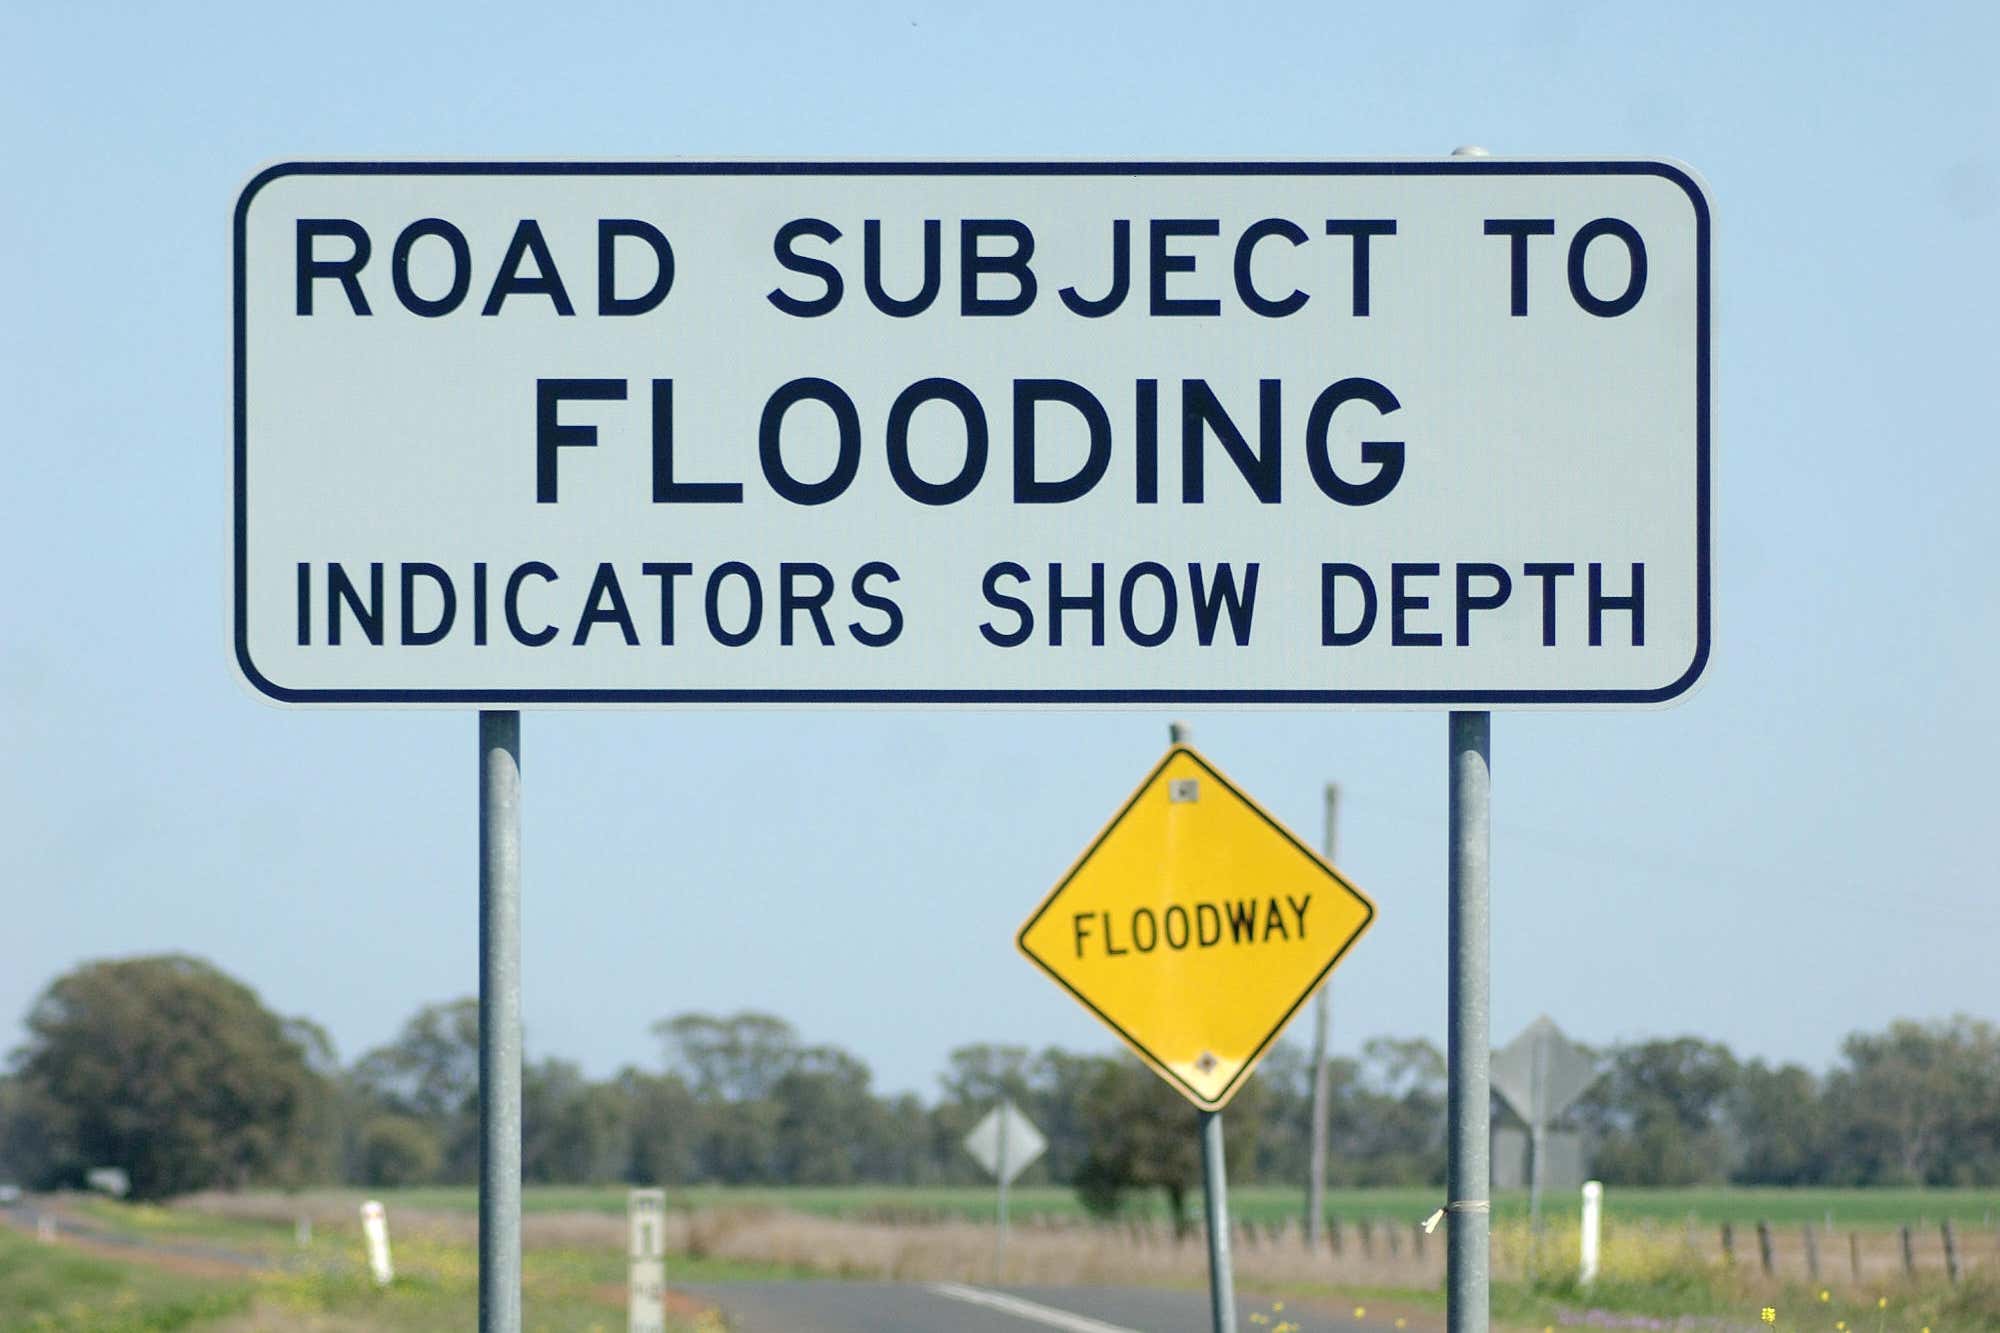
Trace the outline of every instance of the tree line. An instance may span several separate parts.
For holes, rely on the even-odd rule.
[[[91,1166],[123,1166],[141,1198],[214,1188],[471,1183],[477,1176],[477,1005],[471,998],[422,1007],[390,1042],[344,1065],[317,1024],[271,1013],[250,988],[199,958],[161,956],[85,964],[55,980],[29,1010],[26,1040],[0,1076],[0,1178],[39,1188],[79,1185]],[[1131,1056],[979,1043],[951,1051],[933,1098],[876,1091],[866,1062],[838,1046],[809,1043],[783,1018],[748,1011],[730,1015],[683,1013],[656,1023],[657,1061],[592,1080],[573,1062],[547,1056],[525,1065],[523,1171],[529,1182],[741,1185],[954,1184],[982,1179],[961,1140],[998,1098],[1012,1098],[1043,1131],[1050,1146],[1023,1181],[1072,1186],[1093,1210],[1113,1211],[1137,1192],[1161,1192],[1175,1216],[1187,1217],[1200,1174],[1193,1110]],[[1597,1050],[1600,1076],[1566,1118],[1583,1136],[1592,1173],[1613,1184],[2000,1184],[2000,1029],[1964,1016],[1852,1034],[1829,1072],[1738,1058],[1724,1045],[1689,1035]],[[1378,1038],[1331,1062],[1332,1185],[1441,1185],[1444,1176],[1445,1058],[1429,1040]],[[1226,1120],[1232,1175],[1245,1180],[1303,1182],[1309,1139],[1311,1062],[1298,1047],[1281,1042],[1238,1096]]]

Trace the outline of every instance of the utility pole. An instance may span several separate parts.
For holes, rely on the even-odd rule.
[[[1315,1021],[1312,1066],[1312,1100],[1311,1105],[1309,1171],[1306,1195],[1305,1235],[1308,1248],[1317,1253],[1321,1239],[1325,1215],[1325,1186],[1330,1114],[1330,1072],[1328,1049],[1331,1022],[1329,977],[1318,989],[1315,1000]],[[1324,789],[1324,824],[1323,851],[1330,864],[1335,854],[1339,787],[1330,781]]]

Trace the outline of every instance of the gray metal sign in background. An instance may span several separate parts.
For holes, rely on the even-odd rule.
[[[1549,1125],[1577,1100],[1598,1077],[1597,1061],[1587,1051],[1569,1041],[1546,1015],[1536,1019],[1510,1043],[1493,1054],[1490,1065],[1490,1083],[1528,1127],[1530,1162],[1531,1220],[1538,1222],[1542,1191],[1547,1183],[1551,1152]]]

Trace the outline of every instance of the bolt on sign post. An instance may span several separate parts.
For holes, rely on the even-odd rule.
[[[664,1231],[665,1215],[665,1193],[661,1188],[632,1189],[628,1196],[628,1333],[665,1333]]]
[[[1475,158],[1392,161],[286,162],[258,172],[240,193],[233,220],[232,660],[257,696],[291,705],[480,709],[481,1333],[519,1330],[520,709],[588,705],[1418,707],[1452,708],[1452,902],[1453,1011],[1452,1272],[1484,1272],[1486,709],[1660,706],[1692,690],[1710,655],[1709,207],[1694,175],[1669,161]],[[1215,1049],[1161,1056],[1194,1097],[1226,1098],[1242,1070]],[[1485,1327],[1484,1278],[1452,1286],[1452,1333]]]

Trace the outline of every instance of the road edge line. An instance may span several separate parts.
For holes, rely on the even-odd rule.
[[[1001,1293],[954,1283],[940,1282],[929,1284],[929,1290],[942,1296],[1006,1313],[1069,1333],[1139,1333],[1139,1331]]]

